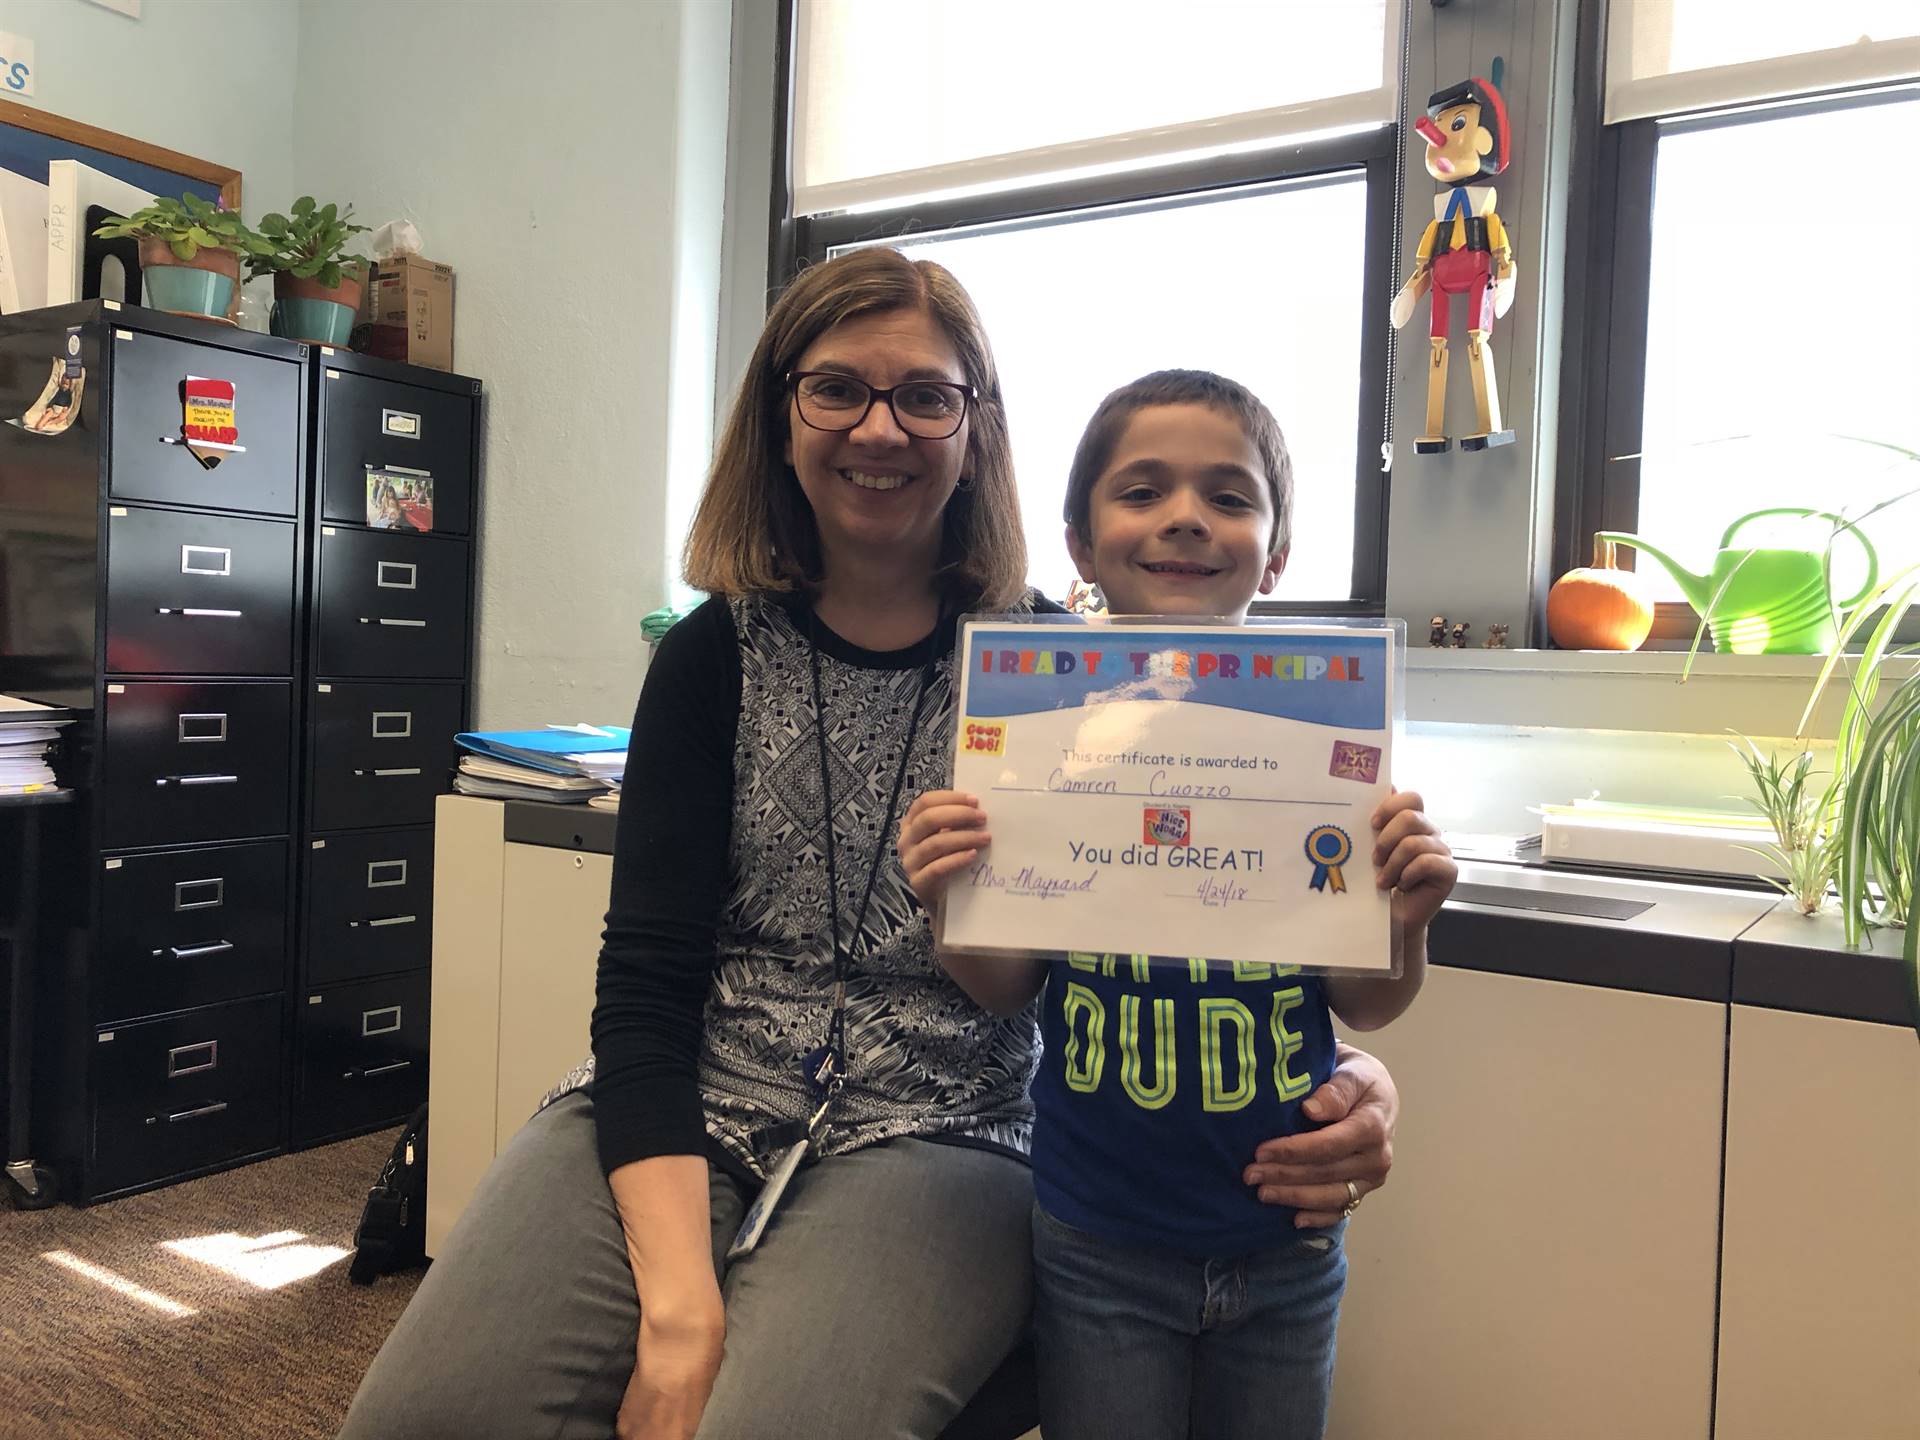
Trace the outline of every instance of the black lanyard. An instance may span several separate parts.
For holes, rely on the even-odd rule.
[[[825,1045],[808,1057],[807,1078],[823,1100],[822,1115],[843,1084],[847,1072],[845,1038],[846,977],[850,966],[840,935],[836,843],[819,650],[816,635],[817,617],[809,610],[807,629],[816,736],[820,763],[827,876],[827,906],[833,951],[834,1002]],[[877,836],[851,938],[856,940],[862,931],[881,863],[892,841],[892,827],[924,707],[925,696],[938,659],[929,638],[929,657],[920,672],[909,726],[890,794],[887,811]]]

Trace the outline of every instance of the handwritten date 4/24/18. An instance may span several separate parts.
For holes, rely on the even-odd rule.
[[[1237,902],[1247,901],[1251,899],[1248,888],[1230,879],[1209,876],[1202,879],[1191,893],[1203,907],[1225,909]]]

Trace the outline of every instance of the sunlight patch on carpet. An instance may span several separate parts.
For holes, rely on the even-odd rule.
[[[194,1308],[147,1289],[110,1270],[63,1250],[43,1252],[41,1258],[89,1279],[117,1293],[175,1318],[191,1316],[197,1313]]]
[[[162,1242],[161,1248],[219,1270],[261,1290],[274,1290],[298,1280],[306,1279],[350,1256],[351,1252],[341,1247],[299,1243],[307,1238],[300,1231],[283,1231],[255,1237],[229,1232]]]

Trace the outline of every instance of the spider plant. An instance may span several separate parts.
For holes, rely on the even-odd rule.
[[[1845,663],[1848,688],[1835,751],[1835,776],[1842,792],[1839,826],[1839,897],[1847,945],[1858,946],[1868,926],[1903,929],[1902,957],[1913,1020],[1920,1031],[1920,850],[1920,673],[1890,684],[1889,693],[1880,695],[1888,661],[1920,649],[1893,645],[1897,628],[1920,596],[1919,561],[1887,575],[1836,622],[1837,640],[1818,675],[1798,727],[1804,735],[1827,685]],[[1920,455],[1904,447],[1868,442],[1896,455],[1898,464],[1920,463]],[[1916,492],[1910,488],[1848,522],[1856,525]],[[1866,636],[1858,658],[1845,655],[1847,644],[1864,631]]]
[[[1783,891],[1802,915],[1816,914],[1824,905],[1841,860],[1841,784],[1837,774],[1819,791],[1812,786],[1814,753],[1803,749],[1792,762],[1783,762],[1775,752],[1764,753],[1749,739],[1732,747],[1748,771],[1755,792],[1748,800],[1765,817],[1777,839],[1763,848],[1741,847],[1775,865],[1782,874],[1762,876]]]

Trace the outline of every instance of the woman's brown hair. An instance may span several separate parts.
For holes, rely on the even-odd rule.
[[[1026,594],[1026,551],[998,376],[988,339],[970,297],[945,268],[931,261],[914,261],[891,249],[874,246],[837,257],[800,273],[773,305],[733,405],[686,542],[684,576],[695,589],[726,595],[813,590],[823,578],[823,561],[812,511],[784,454],[788,422],[786,375],[819,336],[852,317],[902,310],[925,310],[950,339],[977,394],[970,408],[967,450],[961,473],[970,480],[946,506],[935,584],[957,609],[1007,610]]]

